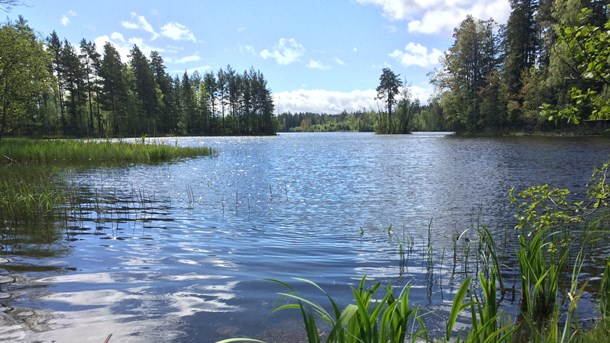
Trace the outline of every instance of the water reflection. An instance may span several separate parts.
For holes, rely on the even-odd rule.
[[[412,304],[434,308],[425,321],[439,323],[463,277],[476,274],[477,236],[468,234],[455,239],[464,230],[484,223],[494,230],[505,262],[514,252],[512,210],[506,202],[506,191],[512,186],[521,187],[542,182],[571,187],[581,193],[594,164],[601,164],[610,150],[610,142],[595,139],[452,139],[438,135],[378,136],[366,134],[297,134],[265,137],[171,138],[180,145],[211,146],[219,151],[219,155],[151,166],[110,167],[69,171],[65,176],[71,186],[72,201],[59,229],[35,230],[38,238],[14,229],[3,230],[0,267],[4,274],[19,275],[15,283],[0,290],[12,292],[12,299],[1,303],[14,309],[5,313],[0,339],[75,341],[102,341],[110,332],[116,341],[154,341],[207,342],[239,335],[279,341],[299,341],[300,325],[297,314],[272,314],[279,289],[262,279],[273,278],[289,281],[293,277],[304,277],[318,283],[342,304],[351,300],[350,288],[365,274],[369,280],[390,280],[397,288],[412,283]],[[325,296],[312,294],[312,299],[324,302]]]

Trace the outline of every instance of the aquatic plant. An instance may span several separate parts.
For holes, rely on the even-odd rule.
[[[280,305],[275,311],[290,309],[297,309],[301,312],[309,343],[322,342],[322,336],[316,322],[316,317],[330,325],[330,331],[327,336],[326,342],[354,343],[359,342],[384,342],[403,343],[408,336],[413,343],[420,337],[427,335],[422,322],[417,313],[419,309],[409,305],[409,285],[405,286],[397,298],[394,297],[392,285],[388,283],[385,289],[385,296],[379,300],[375,300],[375,295],[381,286],[379,282],[375,283],[369,288],[365,288],[366,282],[366,275],[361,280],[358,288],[351,288],[355,304],[349,304],[342,311],[335,300],[314,282],[296,277],[295,280],[304,282],[313,286],[327,296],[331,305],[332,313],[327,312],[323,306],[297,294],[290,284],[277,280],[270,280],[289,289],[289,292],[279,293],[283,299],[290,299],[297,302]],[[417,326],[419,330],[415,331]]]
[[[50,170],[38,168],[10,167],[0,166],[0,205],[0,223],[5,222],[12,222],[10,223],[40,220],[51,217],[56,206],[64,202],[64,194],[60,186],[60,183]]]
[[[101,140],[90,141],[78,140],[48,140],[20,139],[15,138],[11,139],[4,139],[0,145],[0,156],[5,164],[60,163],[144,163],[167,161],[173,159],[208,155],[212,153],[211,149],[200,147],[181,147],[156,143],[149,144],[141,143],[131,143],[123,141]]]

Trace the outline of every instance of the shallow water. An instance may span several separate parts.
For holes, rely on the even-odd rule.
[[[508,204],[507,189],[544,183],[569,188],[582,195],[593,168],[608,160],[610,140],[599,138],[458,138],[435,133],[419,133],[403,136],[385,136],[362,133],[337,133],[329,134],[283,134],[273,137],[167,138],[166,143],[187,146],[208,146],[216,149],[217,155],[149,166],[111,167],[68,171],[65,176],[79,196],[79,207],[62,226],[67,229],[45,229],[44,239],[32,239],[32,231],[4,230],[0,258],[0,275],[12,275],[16,282],[0,285],[0,290],[12,296],[0,301],[7,309],[0,330],[0,341],[100,342],[113,333],[111,342],[211,342],[225,338],[246,336],[274,342],[298,341],[302,336],[298,313],[271,313],[283,289],[264,278],[287,280],[299,276],[316,282],[343,304],[351,300],[350,285],[356,285],[364,274],[369,280],[390,281],[397,287],[412,283],[411,302],[435,310],[425,318],[432,325],[439,322],[465,272],[475,272],[452,264],[453,236],[479,223],[489,226],[497,235],[501,251],[507,262],[514,251],[512,243],[515,209]],[[315,300],[324,301],[323,296],[299,282],[294,285]],[[430,264],[425,256],[430,243],[435,262]],[[514,304],[508,299],[503,303],[510,312]],[[603,246],[598,253],[602,256],[608,251]],[[402,242],[405,254],[398,253]]]

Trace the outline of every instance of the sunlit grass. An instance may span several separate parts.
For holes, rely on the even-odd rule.
[[[203,147],[181,147],[155,143],[156,144],[133,143],[106,140],[98,141],[66,140],[44,140],[22,139],[3,139],[0,143],[0,160],[5,164],[18,163],[22,164],[43,163],[140,163],[161,162],[179,158],[185,158],[210,155],[210,149]]]
[[[30,222],[44,219],[52,217],[56,205],[64,203],[65,197],[65,193],[55,179],[50,169],[45,169],[34,167],[13,166],[9,167],[5,166],[0,166],[0,223],[5,222]]]
[[[107,140],[99,141],[65,140],[41,140],[14,138],[0,140],[0,223],[13,222],[24,222],[42,219],[50,219],[58,207],[69,203],[67,185],[63,184],[60,175],[61,168],[69,166],[144,163],[156,163],[178,159],[209,155],[212,151],[207,148],[180,147],[172,145],[117,142]]]

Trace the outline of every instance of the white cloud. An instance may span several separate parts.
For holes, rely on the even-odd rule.
[[[301,89],[293,91],[279,92],[274,94],[274,99],[276,108],[280,113],[287,112],[303,112],[326,113],[332,114],[339,113],[345,110],[349,112],[354,111],[367,110],[377,111],[378,106],[384,106],[374,99],[377,94],[374,89],[356,90],[350,92],[346,92],[323,90],[310,90]],[[432,93],[432,89],[415,86],[411,86],[410,89],[413,99],[418,98],[424,104]]]
[[[415,33],[434,34],[439,33],[450,34],[461,22],[469,14],[477,18],[486,20],[493,17],[498,23],[505,23],[510,12],[510,3],[506,0],[355,0],[361,4],[370,4],[381,7],[385,17],[391,20],[398,21],[406,21],[409,32]]]
[[[305,49],[302,44],[298,43],[295,39],[291,38],[289,39],[285,38],[281,38],[278,44],[271,50],[265,49],[261,51],[259,55],[264,59],[272,58],[275,59],[278,64],[283,65],[287,65],[299,61],[301,56],[305,53]]]
[[[145,43],[143,39],[139,38],[130,38],[126,40],[122,34],[117,32],[113,32],[111,36],[105,35],[96,37],[94,40],[99,53],[103,55],[103,46],[107,43],[105,42],[110,42],[115,48],[119,54],[123,63],[125,63],[129,61],[130,50],[134,47],[132,46],[136,44],[143,54],[149,56],[152,51],[164,52],[165,50],[163,48],[159,48],[153,47]]]
[[[124,37],[121,33],[115,32],[113,32],[110,37],[113,40],[117,40],[121,42],[125,42],[126,41]]]
[[[339,113],[344,110],[351,111],[366,109],[366,110],[373,109],[375,105],[375,90],[356,90],[349,92],[344,92],[324,90],[308,90],[301,89],[293,91],[274,93],[275,108],[281,112],[304,112],[327,113]]]
[[[239,49],[240,53],[245,53],[256,54],[255,48],[253,46],[249,45],[239,45]]]
[[[345,62],[339,58],[338,57],[334,57],[334,60],[336,64],[341,65],[345,65]]]
[[[165,59],[168,63],[183,64],[191,62],[197,62],[201,60],[201,57],[198,55],[193,55],[189,56],[186,56],[176,59],[169,57]]]
[[[76,16],[76,12],[72,11],[74,10],[69,10],[68,12],[63,15],[62,14],[61,23],[64,26],[68,26],[70,23],[70,18]]]
[[[181,40],[188,40],[196,42],[196,38],[194,34],[185,26],[179,23],[171,22],[164,25],[161,29],[161,35],[162,35],[176,41]]]
[[[308,68],[322,70],[329,70],[330,68],[330,66],[326,65],[319,61],[315,60],[310,60],[308,64],[307,65]]]
[[[159,34],[153,29],[152,25],[148,22],[144,16],[139,15],[135,12],[131,12],[130,14],[132,18],[136,20],[135,22],[125,21],[121,22],[123,27],[129,29],[137,29],[142,30],[146,32],[151,33],[152,37],[151,39],[154,40],[159,37]]]
[[[443,52],[434,48],[430,50],[426,47],[418,43],[409,42],[403,50],[395,50],[388,55],[393,58],[394,58],[406,66],[411,66],[413,65],[423,67],[429,67],[438,64],[440,59],[443,55]]]

